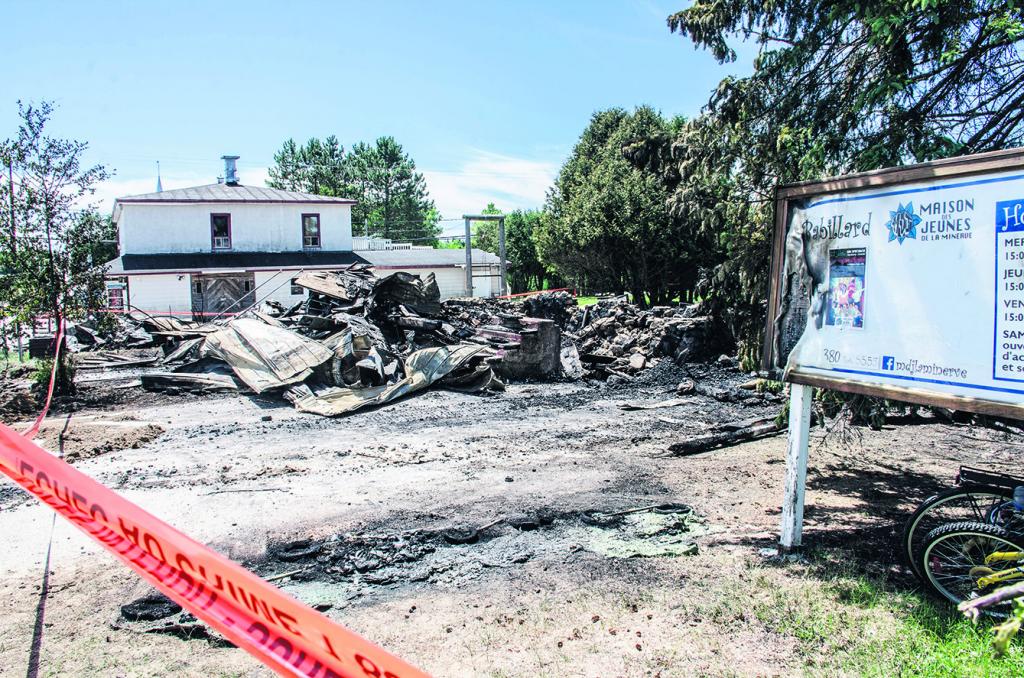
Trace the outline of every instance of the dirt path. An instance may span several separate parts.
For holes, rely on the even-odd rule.
[[[673,408],[626,412],[617,407],[621,402],[667,400],[683,373],[664,368],[636,382],[616,385],[566,384],[513,385],[500,397],[477,397],[435,390],[387,408],[334,420],[304,415],[275,400],[240,397],[161,399],[107,412],[89,409],[70,418],[128,420],[164,430],[149,442],[75,461],[77,467],[193,536],[265,575],[306,568],[282,586],[307,602],[330,606],[327,614],[436,675],[790,675],[807,669],[794,640],[735,610],[736,585],[765,564],[759,550],[773,546],[783,474],[783,436],[689,458],[663,458],[666,445],[720,422],[754,419],[777,411],[777,402],[726,403],[701,395]],[[856,544],[860,563],[898,578],[893,537],[900,511],[951,477],[960,461],[998,465],[1012,462],[1016,449],[964,437],[962,429],[924,422],[867,433],[857,450],[832,443],[812,447],[806,539],[810,545]],[[120,627],[118,607],[144,592],[136,577],[61,521],[54,527],[48,597],[38,654],[40,675],[269,675],[239,650],[162,634],[142,634]],[[0,674],[22,675],[29,661],[43,560],[50,538],[52,515],[7,484],[0,488],[0,526],[7,548],[0,550]],[[613,511],[667,502],[691,503],[699,520],[643,512],[609,526],[587,524],[580,515],[588,510]],[[511,520],[483,532],[475,544],[450,544],[442,530],[483,525],[501,516]],[[720,388],[746,379],[734,371],[699,374]],[[309,556],[281,558],[282,545],[309,539]]]

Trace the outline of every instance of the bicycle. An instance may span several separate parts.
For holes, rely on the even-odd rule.
[[[985,595],[1006,584],[1024,579],[1024,520],[1019,512],[1009,522],[1008,527],[981,522],[958,522],[934,528],[925,538],[918,562],[924,575],[922,579],[934,592],[956,604]],[[996,617],[1006,617],[1011,609],[1012,604],[1008,601],[985,609],[986,613]]]
[[[961,465],[955,479],[956,486],[926,498],[909,517],[903,529],[901,545],[904,560],[919,579],[924,580],[925,576],[919,556],[925,537],[935,528],[951,523],[968,521],[1000,526],[1013,514],[1013,489],[1024,484],[1024,479],[1005,474]]]

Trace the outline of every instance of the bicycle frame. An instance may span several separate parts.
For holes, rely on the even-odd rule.
[[[988,568],[973,568],[977,570],[986,570],[987,572],[976,579],[976,585],[980,590],[995,585],[1019,579],[1024,577],[1024,565],[997,571],[993,571]],[[991,553],[985,559],[986,565],[1004,562],[1018,562],[1024,559],[1024,551],[1004,551]],[[982,573],[972,571],[972,576]]]

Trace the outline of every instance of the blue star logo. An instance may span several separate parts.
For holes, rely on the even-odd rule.
[[[886,225],[889,232],[888,242],[895,240],[901,245],[906,238],[916,239],[917,233],[917,225],[922,221],[921,217],[915,214],[912,202],[905,205],[900,204],[896,211],[890,211],[890,219]]]

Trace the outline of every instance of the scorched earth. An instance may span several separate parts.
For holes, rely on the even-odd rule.
[[[962,458],[1010,469],[1014,447],[997,434],[911,417],[848,446],[819,429],[812,444],[805,555],[786,560],[775,553],[786,438],[778,436],[690,456],[671,456],[669,445],[737,423],[776,415],[783,396],[738,390],[749,377],[727,363],[676,365],[664,361],[630,380],[510,384],[501,395],[481,396],[439,390],[339,419],[298,412],[280,399],[233,395],[180,396],[112,388],[130,372],[83,382],[80,409],[52,414],[39,439],[50,451],[64,451],[76,467],[143,507],[424,670],[438,676],[775,675],[858,672],[869,664],[903,672],[907,606],[932,610],[897,563],[895,534],[904,511],[949,480]],[[135,575],[6,479],[0,489],[1,567],[0,674],[262,676],[269,671],[182,612],[126,615],[121,607],[151,593]],[[52,533],[47,597],[41,605],[40,588]],[[879,593],[869,602],[854,594],[866,579]],[[688,378],[702,388],[680,398],[675,387]],[[670,400],[676,404],[654,409],[632,408]]]

